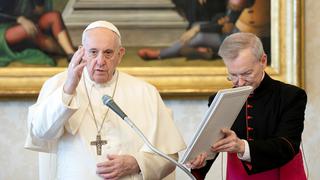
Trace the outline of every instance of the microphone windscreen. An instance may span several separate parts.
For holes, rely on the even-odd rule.
[[[104,95],[102,98],[103,104],[106,105],[107,105],[107,103],[111,100],[113,99],[108,95]]]
[[[120,107],[113,101],[112,97],[108,96],[109,95],[104,95],[102,98],[103,104],[107,106],[111,109],[118,115],[123,119],[128,116],[120,109]]]

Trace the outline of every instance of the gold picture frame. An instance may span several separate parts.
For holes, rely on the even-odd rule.
[[[282,81],[304,87],[304,28],[304,1],[296,0],[291,1],[281,0],[271,0],[271,40],[272,62],[266,71],[274,78]],[[140,78],[144,79],[157,87],[160,92],[163,96],[205,96],[220,89],[227,88],[232,85],[226,79],[226,69],[223,67],[119,67],[120,70]],[[65,70],[65,68],[45,67],[4,67],[0,69],[0,97],[32,97],[37,96],[44,81],[55,74]]]

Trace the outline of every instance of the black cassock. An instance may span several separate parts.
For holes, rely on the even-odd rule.
[[[248,174],[253,174],[280,167],[282,166],[294,158],[299,152],[302,132],[304,127],[304,117],[307,100],[307,96],[304,90],[295,86],[287,84],[271,79],[269,75],[265,74],[263,81],[261,83],[248,98],[246,103],[243,107],[232,127],[232,129],[240,139],[246,139],[248,142],[250,151],[251,163],[247,163],[241,160],[243,166]],[[210,168],[214,160],[209,160],[204,168],[191,171],[198,179],[203,179]],[[209,105],[210,105],[215,95],[215,94],[209,97]]]

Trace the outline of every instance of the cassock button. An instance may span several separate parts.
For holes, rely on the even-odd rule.
[[[253,108],[253,106],[249,104],[247,104],[247,108]]]
[[[247,121],[248,120],[250,120],[254,117],[250,116],[246,116]]]
[[[249,131],[252,131],[254,129],[251,127],[247,127],[248,132]]]

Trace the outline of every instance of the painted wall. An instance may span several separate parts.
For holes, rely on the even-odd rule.
[[[320,118],[320,89],[319,76],[320,64],[319,60],[320,40],[318,37],[320,37],[320,22],[319,24],[320,16],[320,1],[313,0],[305,1],[305,14],[306,18],[305,27],[305,57],[306,62],[305,69],[306,83],[305,87],[308,94],[308,102],[307,106],[306,115],[305,127],[303,135],[303,143],[305,148],[306,158],[308,165],[310,176],[310,180],[315,180],[320,179],[320,172],[318,171],[320,166],[320,156],[319,152],[320,146]]]
[[[309,173],[309,179],[312,180],[320,179],[319,166],[320,168],[320,156],[319,152],[320,146],[320,123],[319,119],[320,115],[320,90],[319,75],[320,63],[318,54],[320,45],[320,10],[320,1],[314,0],[305,1],[306,24],[305,29],[306,34],[305,41],[306,46],[305,50],[306,62],[305,72],[306,80],[306,90],[308,94],[308,102],[306,114],[305,129],[303,135],[303,142]],[[37,158],[37,154],[23,149],[23,147],[26,131],[26,127],[27,107],[34,103],[34,100],[0,100],[0,180],[32,180],[37,179],[38,167]],[[173,109],[176,122],[186,141],[189,142],[198,123],[205,111],[207,103],[205,99],[193,100],[182,100],[176,99],[174,100],[166,100],[166,104]],[[220,160],[217,160],[207,179],[216,179],[221,177],[221,171]],[[177,171],[177,179],[188,179],[181,171]]]

